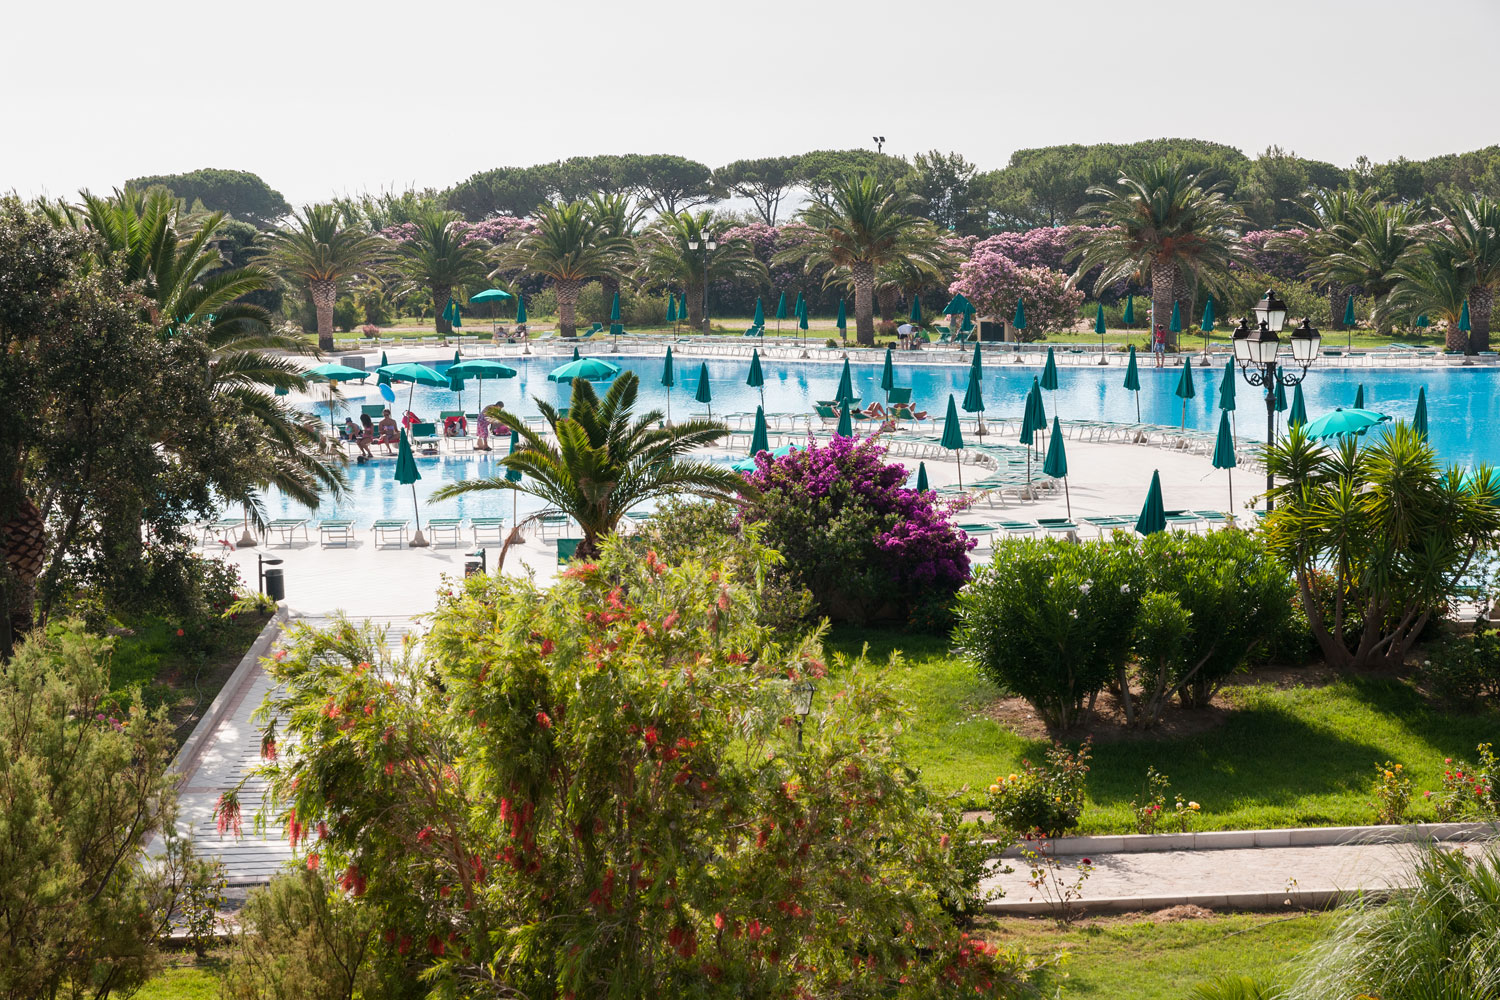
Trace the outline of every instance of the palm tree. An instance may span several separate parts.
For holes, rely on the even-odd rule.
[[[487,260],[488,244],[476,238],[468,238],[460,213],[430,209],[419,214],[414,221],[415,235],[411,240],[397,243],[393,268],[412,282],[429,290],[433,300],[437,332],[444,334],[452,333],[452,324],[445,311],[449,301],[456,293],[462,300],[466,286],[485,281],[490,270]]]
[[[721,232],[729,227],[707,211],[685,212],[660,215],[642,238],[639,278],[650,284],[682,287],[689,327],[709,332],[704,307],[706,286],[714,281],[765,282],[769,280],[769,271],[756,256],[749,240],[716,238],[713,231],[717,227]]]
[[[634,256],[637,231],[643,215],[626,194],[596,192],[587,198],[587,210],[607,237],[621,240],[620,253],[627,259]],[[620,289],[620,278],[616,272],[598,277],[605,305],[609,306]]]
[[[774,256],[773,263],[801,262],[806,272],[825,270],[825,285],[845,281],[854,289],[857,342],[867,346],[874,345],[874,308],[878,271],[900,263],[912,267],[941,267],[947,252],[937,228],[914,213],[919,199],[869,175],[859,174],[839,180],[823,198],[813,201],[801,213],[801,221],[810,229],[806,240]]]
[[[1357,211],[1366,211],[1375,205],[1376,196],[1372,190],[1361,191],[1345,188],[1340,190],[1318,189],[1305,196],[1300,207],[1306,223],[1305,230],[1277,236],[1267,241],[1267,248],[1293,251],[1302,254],[1308,262],[1307,276],[1316,285],[1323,285],[1327,290],[1333,329],[1342,330],[1347,301],[1352,289],[1332,272],[1327,262],[1348,251],[1357,237],[1349,222]]]
[[[508,490],[540,498],[548,507],[517,524],[504,548],[518,540],[521,524],[552,512],[565,513],[578,523],[583,535],[576,554],[587,559],[597,553],[600,539],[615,532],[626,513],[644,502],[684,494],[723,500],[753,492],[744,478],[733,470],[706,462],[684,460],[683,455],[696,448],[709,446],[729,432],[725,425],[704,419],[661,428],[662,412],[655,410],[637,416],[634,412],[639,380],[629,371],[620,374],[601,401],[589,381],[574,379],[567,417],[539,398],[535,401],[551,430],[551,440],[528,427],[522,418],[497,405],[488,408],[485,414],[520,436],[522,446],[502,459],[504,466],[523,475],[518,483],[502,475],[448,485],[434,491],[433,500],[443,500],[472,492]]]
[[[503,276],[504,272],[516,270],[541,275],[551,279],[557,296],[560,334],[567,339],[576,335],[576,306],[579,293],[586,282],[605,276],[618,276],[628,246],[622,237],[609,235],[603,224],[591,215],[585,202],[576,201],[561,205],[545,205],[538,210],[535,231],[524,236],[514,245],[502,249],[490,277]]]
[[[1442,210],[1442,223],[1428,231],[1430,242],[1464,269],[1467,284],[1466,293],[1470,305],[1472,330],[1467,348],[1471,352],[1488,351],[1491,321],[1496,290],[1500,287],[1500,201],[1467,193],[1456,198]]]
[[[1423,314],[1446,322],[1445,346],[1448,350],[1462,352],[1470,350],[1470,335],[1458,329],[1464,303],[1471,290],[1471,275],[1464,262],[1444,241],[1433,241],[1404,256],[1390,274],[1396,282],[1387,299],[1387,308],[1390,313],[1409,317]]]
[[[1392,311],[1385,300],[1398,281],[1395,272],[1406,254],[1414,251],[1425,236],[1425,228],[1420,222],[1417,209],[1409,204],[1389,204],[1360,200],[1350,204],[1347,217],[1339,228],[1338,240],[1329,242],[1326,255],[1312,261],[1311,271],[1320,281],[1345,286],[1356,286],[1372,299],[1372,314],[1378,333],[1387,334],[1392,326]]]
[[[340,288],[353,282],[380,264],[388,251],[388,241],[357,224],[345,224],[338,208],[332,204],[317,204],[304,208],[294,219],[293,225],[268,234],[265,260],[270,267],[295,284],[307,287],[316,311],[319,351],[333,350],[333,310]]]
[[[1152,289],[1153,321],[1164,326],[1174,304],[1191,285],[1203,280],[1211,284],[1245,254],[1238,235],[1246,220],[1217,184],[1206,187],[1181,164],[1163,158],[1143,165],[1134,175],[1122,171],[1114,186],[1093,185],[1086,192],[1098,200],[1084,208],[1080,217],[1099,227],[1083,234],[1068,259],[1078,261],[1073,281],[1099,267],[1096,288],[1148,274]],[[1168,345],[1176,349],[1170,332]]]

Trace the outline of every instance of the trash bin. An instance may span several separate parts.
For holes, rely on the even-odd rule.
[[[285,599],[284,570],[279,567],[269,567],[264,570],[264,593],[275,601],[279,602]]]
[[[486,550],[482,548],[465,554],[466,558],[464,569],[465,578],[478,574],[483,574],[487,572]]]

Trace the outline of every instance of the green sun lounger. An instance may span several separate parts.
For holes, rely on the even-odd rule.
[[[393,535],[398,547],[404,545],[410,525],[410,521],[406,519],[382,519],[374,522],[371,529],[374,536],[374,542],[377,547],[389,544]]]
[[[354,542],[353,526],[355,522],[351,519],[332,518],[319,521],[320,541],[320,547],[326,547],[336,545],[347,547]]]
[[[215,520],[204,526],[202,530],[202,543],[205,544],[211,540],[222,537],[226,533],[242,527],[244,518],[238,517],[224,517]]]
[[[559,537],[556,541],[557,547],[557,559],[558,565],[566,565],[574,559],[578,547],[583,539]]]
[[[429,518],[427,524],[428,532],[434,545],[438,544],[440,539],[456,547],[461,544],[460,534],[463,518]]]
[[[292,536],[300,529],[306,541],[310,541],[307,527],[308,523],[307,519],[299,518],[282,518],[270,521],[267,525],[267,533],[274,532],[278,534],[283,544],[290,544]]]
[[[498,544],[503,542],[504,529],[506,521],[504,517],[476,517],[469,519],[475,544],[488,540],[487,536],[493,533],[493,541]]]

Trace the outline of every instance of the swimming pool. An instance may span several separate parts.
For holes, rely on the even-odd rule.
[[[1493,431],[1500,423],[1500,368],[1360,369],[1313,367],[1303,385],[1308,413],[1313,418],[1337,406],[1351,406],[1359,384],[1364,386],[1366,407],[1406,420],[1412,417],[1419,387],[1426,386],[1431,439],[1442,461],[1466,465],[1500,462],[1500,442]],[[554,355],[502,359],[519,373],[517,378],[469,383],[461,397],[443,388],[417,386],[411,408],[430,421],[443,409],[475,410],[481,391],[485,405],[499,402],[523,416],[538,414],[533,397],[564,405],[570,388],[546,380],[547,373],[565,360]],[[1123,389],[1123,365],[1059,367],[1059,390],[1043,393],[1048,417],[1128,422],[1136,420],[1136,394]],[[431,506],[424,501],[431,490],[445,483],[498,474],[496,455],[462,453],[418,459],[422,516],[510,516],[512,499],[505,493],[474,494]],[[842,363],[762,361],[767,412],[810,413],[813,401],[833,397]],[[362,527],[378,517],[411,517],[411,491],[391,481],[392,463],[382,461],[348,467],[352,496],[337,505],[337,515],[354,517]],[[897,366],[896,383],[913,388],[913,403],[940,416],[951,392],[961,401],[967,385],[968,364]],[[707,363],[714,415],[753,412],[762,393],[745,385],[748,360],[711,358]],[[1017,416],[1039,367],[1003,363],[986,366],[983,388],[987,416]],[[1182,421],[1182,401],[1174,394],[1181,368],[1155,369],[1141,366],[1140,420],[1172,426]],[[1186,406],[1187,426],[1212,430],[1217,427],[1220,368],[1194,368],[1196,395]],[[668,407],[660,356],[607,355],[608,359],[641,377],[642,407]],[[704,415],[708,408],[695,401],[700,359],[675,358],[676,386],[670,394],[670,412],[675,419]],[[1240,379],[1236,384],[1237,432],[1242,439],[1265,440],[1263,394]],[[880,362],[851,364],[855,393],[867,400],[882,400]],[[340,415],[381,399],[372,378],[369,384],[346,383]],[[272,516],[304,516],[306,509],[275,494],[266,499]],[[410,386],[399,385],[393,412],[404,411]],[[319,517],[336,516],[327,503],[316,512]],[[520,511],[529,510],[523,496]]]

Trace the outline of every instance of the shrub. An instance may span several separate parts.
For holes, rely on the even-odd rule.
[[[1382,764],[1376,764],[1376,801],[1370,804],[1376,813],[1376,823],[1382,825],[1397,825],[1405,822],[1409,806],[1413,782],[1405,775],[1402,764],[1387,761]]]
[[[1025,339],[1036,339],[1045,332],[1068,330],[1077,322],[1078,308],[1083,300],[1083,292],[1068,285],[1068,276],[1062,272],[1040,267],[1019,267],[1008,257],[981,248],[982,243],[971,259],[960,266],[959,277],[948,287],[951,294],[965,294],[981,315],[997,316],[1008,321],[1014,315],[1017,299],[1024,300],[1027,327],[1018,333]]]
[[[1500,700],[1500,633],[1488,628],[1447,636],[1433,648],[1419,670],[1419,680],[1437,697],[1458,707],[1473,711]]]
[[[471,577],[440,603],[427,641],[392,660],[378,634],[345,623],[328,632],[301,631],[271,668],[279,688],[267,712],[285,725],[285,749],[264,767],[273,813],[302,852],[314,851],[348,897],[380,930],[381,982],[418,982],[434,995],[464,995],[480,979],[487,995],[563,997],[889,996],[914,1000],[975,993],[1015,997],[1027,976],[1024,962],[960,934],[948,910],[973,892],[948,860],[964,833],[956,810],[930,796],[896,749],[897,703],[862,661],[844,662],[818,695],[800,747],[795,737],[789,680],[822,679],[826,668],[813,637],[786,646],[771,642],[736,574],[722,564],[686,561],[676,568],[611,537],[596,564],[575,565],[547,591],[513,578]]]
[[[1077,544],[1057,539],[1024,539],[997,546],[992,561],[959,596],[955,642],[992,682],[1025,698],[1049,726],[1066,729],[1083,722],[1102,686],[1119,676],[1129,658],[1139,587],[1140,561],[1130,542],[1108,541]]]
[[[928,601],[947,601],[969,578],[967,551],[974,544],[956,529],[948,509],[938,504],[933,495],[905,488],[906,468],[883,460],[885,449],[874,439],[835,438],[827,446],[812,442],[776,460],[762,453],[749,480],[761,493],[745,510],[745,521],[761,526],[763,541],[785,555],[788,567],[813,595],[822,611],[835,620],[857,622],[885,619],[908,620],[916,607]]]
[[[1140,801],[1132,800],[1131,809],[1135,825],[1135,832],[1139,834],[1150,834],[1155,833],[1164,816],[1167,793],[1171,785],[1168,776],[1157,771],[1154,766],[1148,766],[1144,789]]]
[[[1140,685],[1138,709],[1142,726],[1154,725],[1160,718],[1180,672],[1179,666],[1185,659],[1192,626],[1192,613],[1181,606],[1175,594],[1150,591],[1141,598],[1135,628],[1135,652],[1138,659],[1134,677]],[[1130,690],[1129,677],[1124,677],[1118,685],[1127,725],[1136,725],[1136,707]]]
[[[1055,742],[1047,751],[1044,763],[1038,767],[1023,759],[1021,772],[998,778],[990,788],[989,805],[994,823],[1011,838],[1057,837],[1077,827],[1085,802],[1085,787],[1091,744],[1086,740],[1076,753]]]
[[[336,300],[333,313],[333,324],[338,331],[346,333],[352,331],[362,318],[362,313],[358,304],[352,295],[341,295]]]
[[[1497,761],[1490,742],[1477,746],[1478,764],[1473,764],[1461,759],[1445,758],[1442,791],[1434,804],[1439,820],[1446,821],[1461,819],[1500,819],[1500,765]],[[1424,798],[1432,799],[1434,792],[1424,792]]]

